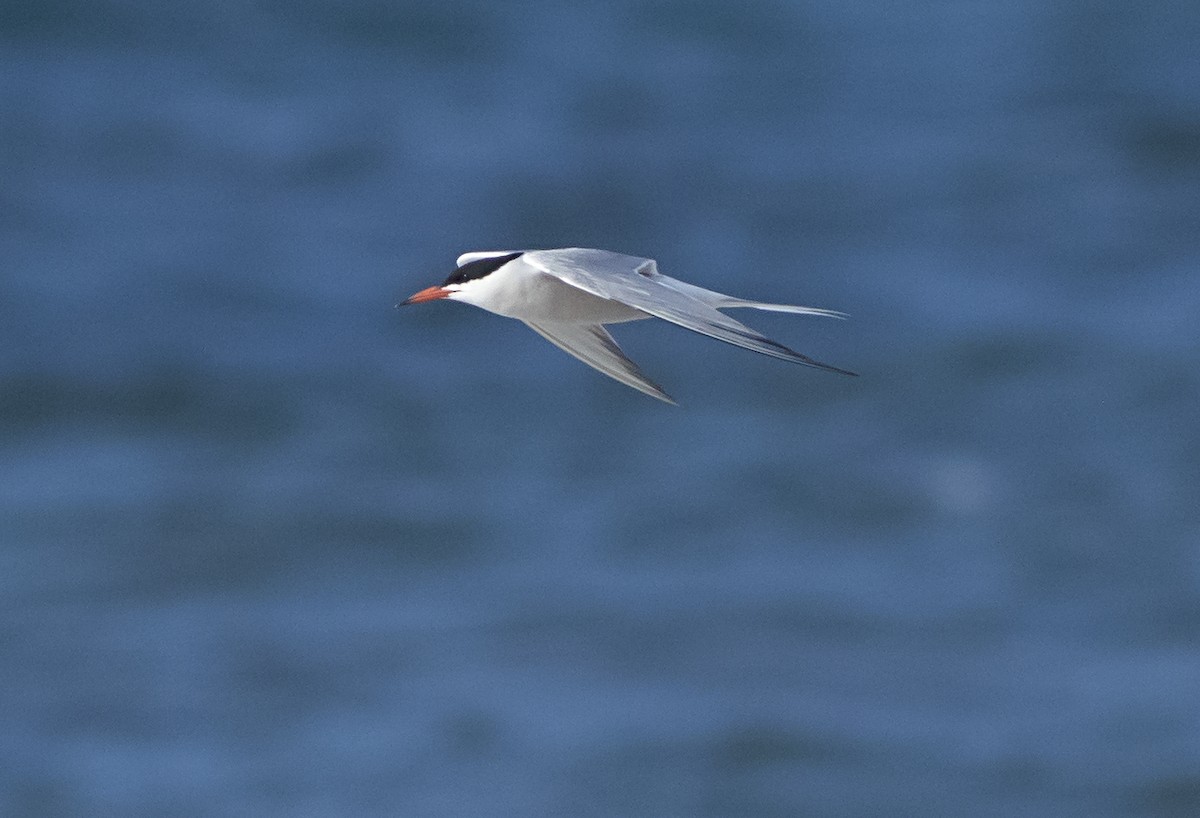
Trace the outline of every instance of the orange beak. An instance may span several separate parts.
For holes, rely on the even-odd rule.
[[[420,291],[401,302],[398,306],[420,303],[445,298],[449,296],[452,291],[439,286],[433,286]]]

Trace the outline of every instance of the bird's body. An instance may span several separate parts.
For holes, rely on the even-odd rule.
[[[467,303],[497,314],[521,320],[556,345],[611,377],[662,400],[674,402],[623,353],[602,325],[656,317],[735,345],[778,358],[849,375],[855,374],[823,364],[762,336],[718,310],[739,307],[773,311],[841,317],[841,313],[815,308],[748,301],[691,285],[658,273],[654,260],[594,249],[567,248],[550,250],[475,252],[460,255],[457,270],[441,285],[422,290],[402,303],[408,304],[446,298]]]

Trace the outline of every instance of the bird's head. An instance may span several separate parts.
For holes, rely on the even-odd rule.
[[[469,289],[473,283],[491,274],[504,265],[522,255],[522,252],[488,251],[490,252],[473,252],[464,254],[458,258],[456,270],[450,274],[442,284],[426,288],[414,294],[396,306],[401,306],[448,298],[453,299],[465,289]]]

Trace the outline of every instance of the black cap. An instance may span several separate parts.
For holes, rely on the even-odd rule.
[[[460,267],[443,282],[443,287],[453,284],[461,284],[469,280],[483,278],[509,262],[523,255],[523,250],[509,254],[483,258],[472,261]]]

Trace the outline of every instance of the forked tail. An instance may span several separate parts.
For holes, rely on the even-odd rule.
[[[715,305],[718,309],[731,308],[751,308],[765,311],[811,315],[843,319],[848,317],[846,313],[838,311],[812,307],[777,304],[744,300],[731,297],[726,297],[723,302]]]
[[[736,308],[750,308],[766,311],[811,315],[844,319],[848,317],[846,313],[833,310],[804,306],[797,306],[745,300],[683,282],[655,272],[653,278],[667,286],[717,309]]]

